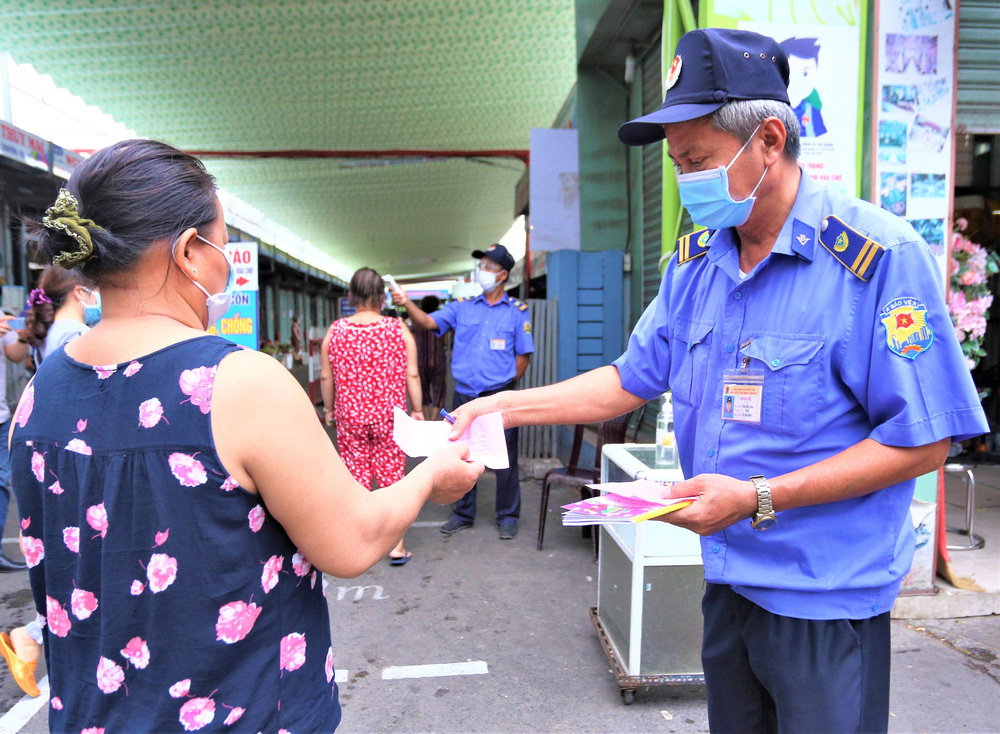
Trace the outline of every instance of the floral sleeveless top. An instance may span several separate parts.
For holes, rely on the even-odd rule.
[[[327,732],[336,728],[340,715],[323,579],[265,510],[261,498],[241,489],[220,462],[211,431],[212,388],[219,362],[238,347],[220,337],[206,336],[177,343],[129,363],[94,367],[72,360],[61,347],[43,362],[16,412],[11,454],[12,473],[33,597],[45,637],[45,653],[50,683],[49,729],[62,732],[195,731]]]
[[[333,322],[328,355],[334,377],[335,389],[335,419],[338,423],[361,426],[391,423],[393,407],[406,408],[406,380],[407,357],[401,322],[397,318],[384,317],[377,321],[367,324],[355,324],[343,319]]]

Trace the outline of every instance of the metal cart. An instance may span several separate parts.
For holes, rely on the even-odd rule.
[[[625,704],[632,703],[637,687],[704,684],[700,655],[702,624],[700,605],[704,582],[699,538],[695,533],[666,523],[648,521],[634,525],[602,526],[598,573],[598,605],[591,608],[590,615],[602,647],[607,657]],[[634,478],[673,481],[684,479],[680,470],[658,470],[653,467],[655,452],[653,445],[635,444],[604,445],[602,459],[602,482],[627,481]]]

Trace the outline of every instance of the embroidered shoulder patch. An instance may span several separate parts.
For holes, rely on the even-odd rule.
[[[529,321],[525,321],[523,325],[524,331],[527,335],[532,333],[532,329],[531,324]]]
[[[926,316],[926,306],[913,297],[900,297],[891,301],[882,308],[880,318],[886,330],[886,338],[889,349],[896,354],[911,360],[931,347],[933,340],[933,333],[927,323]]]
[[[709,246],[709,241],[715,231],[706,229],[690,233],[681,237],[677,240],[676,247],[678,259],[678,265],[681,265],[688,261],[705,254]]]
[[[862,281],[868,281],[875,269],[884,252],[884,247],[853,229],[835,216],[829,216],[823,219],[821,226],[820,243],[840,261],[851,272]]]

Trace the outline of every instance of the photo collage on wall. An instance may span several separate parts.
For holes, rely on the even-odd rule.
[[[877,71],[877,123],[876,168],[877,202],[885,209],[907,220],[928,243],[941,265],[945,254],[950,218],[950,177],[952,153],[952,121],[954,22],[953,0],[883,0],[880,7],[879,61]]]

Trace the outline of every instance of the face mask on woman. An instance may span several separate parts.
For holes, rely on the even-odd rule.
[[[767,167],[749,197],[737,202],[731,196],[728,177],[728,170],[746,149],[760,125],[758,124],[753,133],[728,165],[709,170],[677,175],[678,189],[682,205],[686,208],[694,222],[714,230],[729,227],[738,227],[745,223],[749,217],[756,198],[755,194],[767,172]]]
[[[91,327],[100,321],[102,314],[102,308],[100,292],[95,292],[83,287],[83,289],[96,300],[96,305],[84,305],[84,324]]]
[[[206,296],[206,303],[208,311],[208,321],[206,327],[216,322],[229,311],[232,301],[232,292],[235,285],[235,270],[225,250],[197,234],[197,238],[220,252],[226,260],[229,269],[227,283],[223,291],[213,295],[208,293],[207,289],[191,277],[190,279]]]

